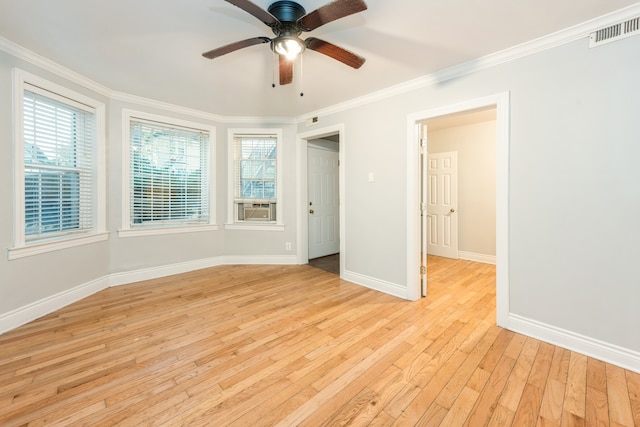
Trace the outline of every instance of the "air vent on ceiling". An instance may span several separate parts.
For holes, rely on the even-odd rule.
[[[631,36],[633,35],[640,34],[640,17],[636,17],[620,23],[592,32],[589,37],[589,46],[590,48]]]

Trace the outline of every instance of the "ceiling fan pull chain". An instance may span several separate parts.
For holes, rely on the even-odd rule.
[[[304,96],[303,87],[304,80],[303,79],[303,56],[301,55],[299,56],[300,60],[300,69],[299,73],[300,79],[299,77],[300,82],[300,86],[301,90],[300,93],[300,97],[302,97]]]
[[[276,68],[276,56],[275,52],[272,51],[272,88],[275,88],[276,86],[275,82]]]

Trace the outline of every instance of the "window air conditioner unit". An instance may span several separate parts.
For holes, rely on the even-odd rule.
[[[243,207],[244,221],[271,221],[271,207]]]

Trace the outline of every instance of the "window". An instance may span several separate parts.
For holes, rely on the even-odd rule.
[[[237,130],[230,130],[230,151],[234,154],[230,168],[232,172],[230,192],[233,198],[231,203],[232,209],[230,216],[233,222],[246,224],[273,223],[281,223],[278,213],[280,191],[279,148],[281,137],[281,131],[269,129],[253,130]]]
[[[86,242],[86,237],[104,232],[103,144],[102,131],[104,127],[104,106],[98,102],[20,70],[14,70],[16,105],[16,148],[15,171],[18,188],[16,195],[14,248],[10,252],[10,259]],[[39,248],[26,251],[20,249],[29,246]],[[61,245],[60,242],[74,240],[75,243]]]
[[[205,126],[141,113],[126,113],[125,125],[128,132],[126,139],[128,143],[126,163],[129,169],[127,181],[127,200],[123,201],[126,207],[123,229],[147,229],[166,230],[178,227],[184,230],[185,227],[208,225],[212,223],[212,194],[210,182],[211,148],[210,138],[213,132]]]

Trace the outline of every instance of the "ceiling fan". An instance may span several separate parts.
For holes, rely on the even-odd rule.
[[[300,33],[311,31],[323,25],[341,18],[366,10],[367,7],[363,0],[335,0],[309,13],[299,4],[294,1],[277,1],[270,5],[266,11],[248,0],[225,0],[257,18],[270,27],[275,35],[273,39],[266,37],[254,37],[217,48],[202,54],[205,58],[212,59],[243,48],[259,44],[270,43],[271,50],[278,55],[279,63],[279,81],[280,85],[290,84],[293,79],[293,59],[306,49],[310,49],[330,57],[356,69],[360,68],[366,62],[364,58],[331,43],[311,36],[305,40],[299,39]]]

